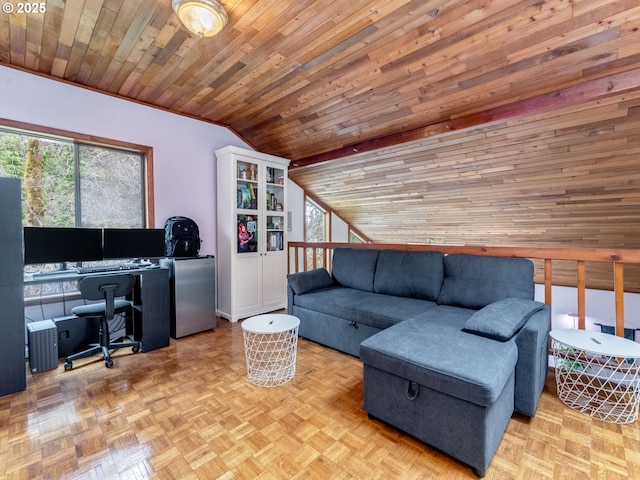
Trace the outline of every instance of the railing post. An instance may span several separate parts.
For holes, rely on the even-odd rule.
[[[551,259],[544,259],[544,298],[545,304],[551,307],[552,305],[552,263]],[[553,328],[553,319],[551,319],[551,324],[550,328]]]
[[[614,262],[614,282],[616,317],[616,321],[615,332],[617,336],[624,337],[624,330],[625,326],[624,317],[624,268],[622,263]]]
[[[552,301],[552,263],[551,259],[544,259],[544,274],[545,296],[545,303],[551,307]]]
[[[585,261],[577,261],[577,290],[578,300],[578,329],[585,330],[585,313],[586,307],[585,296],[586,288]]]

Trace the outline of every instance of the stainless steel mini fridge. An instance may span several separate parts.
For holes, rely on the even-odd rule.
[[[200,257],[170,258],[160,259],[160,265],[169,269],[169,274],[171,289],[171,337],[177,338],[208,330],[215,329],[216,325],[215,286],[215,260],[213,256],[202,256]]]

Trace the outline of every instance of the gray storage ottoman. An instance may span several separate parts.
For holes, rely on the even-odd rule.
[[[495,453],[514,410],[514,389],[517,348],[513,341],[500,342],[461,331],[459,326],[444,327],[415,318],[399,323],[363,341],[360,346],[360,357],[364,365],[364,408],[370,416],[381,420],[450,455],[471,467],[477,476],[483,477]]]

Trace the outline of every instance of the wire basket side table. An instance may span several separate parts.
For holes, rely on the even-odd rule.
[[[637,420],[640,401],[640,344],[627,339],[599,332],[580,330],[552,330],[551,334],[558,396],[563,403],[573,409],[597,419],[612,423],[623,424],[633,423]]]
[[[242,324],[248,378],[252,384],[263,387],[272,387],[281,385],[291,380],[295,376],[299,319],[291,315],[281,314],[264,314],[245,319]]]

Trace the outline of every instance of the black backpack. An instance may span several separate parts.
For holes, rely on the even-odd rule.
[[[192,219],[181,216],[175,216],[167,219],[165,223],[165,237],[166,253],[167,257],[186,257],[197,256],[199,252],[201,244],[198,225]]]

